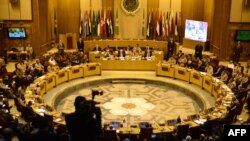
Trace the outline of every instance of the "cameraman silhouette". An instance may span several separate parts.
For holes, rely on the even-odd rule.
[[[94,101],[87,101],[84,97],[80,96],[76,96],[74,104],[75,108],[75,112],[65,115],[65,119],[67,128],[69,132],[70,137],[70,141],[84,141],[82,140],[91,141],[99,141],[99,138],[101,134],[101,112],[100,108],[96,107],[95,106]]]

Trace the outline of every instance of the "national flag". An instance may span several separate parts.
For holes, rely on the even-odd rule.
[[[111,12],[109,9],[107,12],[106,25],[106,33],[107,37],[112,37],[113,33],[113,30],[111,16]]]
[[[170,26],[171,30],[170,34],[171,32],[171,36],[173,39],[174,35],[175,29],[174,21],[174,17],[172,15],[173,12],[171,12],[171,28]]]
[[[159,32],[158,36],[161,36],[162,34],[162,11],[160,11],[158,17],[158,19],[159,23],[158,21],[159,25]]]
[[[105,23],[106,27],[105,25],[106,32],[106,36],[109,37],[110,35],[109,25],[110,27],[109,19],[110,17],[109,12],[111,11],[107,10],[106,15],[107,13],[106,21],[105,19]]]
[[[164,38],[166,35],[166,22],[165,11],[162,15],[162,37]]]
[[[152,13],[148,12],[147,25],[147,37],[151,36],[150,35],[150,26],[151,18],[151,14]]]
[[[154,16],[153,11],[151,11],[151,15],[150,28],[149,35],[151,39],[154,34],[154,28],[155,30],[154,25]]]
[[[166,35],[168,39],[170,34],[169,27],[169,13],[167,11],[166,16]]]
[[[107,14],[107,10],[104,10],[103,24],[103,32],[105,38],[107,35],[106,24]]]
[[[101,26],[100,23],[101,25],[101,21],[100,17],[101,19],[100,14],[100,10],[98,11],[97,20],[97,36],[100,36],[101,30]]]
[[[104,36],[105,32],[104,34],[104,31],[105,24],[104,19],[105,21],[104,16],[104,11],[102,8],[101,12],[100,25],[100,36]]]
[[[181,12],[179,12],[178,25],[177,23],[178,29],[179,42],[181,42]]]
[[[92,13],[90,9],[88,19],[89,32],[89,35],[93,34],[92,33],[92,14],[91,16]]]
[[[79,35],[82,36],[83,26],[83,16],[81,10],[80,11],[80,16],[79,29]]]
[[[175,34],[176,38],[178,35],[178,27],[177,29],[178,23],[178,17],[177,19],[178,15],[178,12],[176,12],[175,23]]]
[[[145,9],[143,9],[143,13],[142,26],[142,35],[144,38],[145,32]]]
[[[58,29],[57,16],[56,9],[54,9],[54,33],[57,38],[58,33]]]
[[[92,23],[93,21],[92,28],[92,35],[95,36],[96,36],[97,27],[96,24],[97,23],[96,20],[97,20],[96,15],[94,10],[93,9],[93,14]]]
[[[111,12],[110,10],[109,15],[109,21],[110,25],[109,26],[109,30],[111,37],[112,37],[114,33],[113,28],[113,22]]]
[[[84,29],[84,35],[86,38],[89,34],[89,28],[88,21],[89,23],[88,18],[88,12],[86,11],[85,10],[84,15],[83,27]]]
[[[160,35],[160,31],[159,20],[159,11],[157,11],[155,15],[155,30],[156,34],[154,35],[159,36]]]
[[[116,10],[115,19],[115,31],[116,35],[119,35],[119,22],[118,13],[118,9]]]

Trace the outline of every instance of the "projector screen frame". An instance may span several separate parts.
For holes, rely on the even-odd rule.
[[[207,39],[208,29],[208,22],[204,21],[200,21],[188,19],[186,19],[185,22],[185,29],[184,38],[190,40],[192,40],[200,42],[205,42],[209,39]]]
[[[7,30],[7,37],[10,39],[26,39],[27,37],[27,32],[25,27],[8,27]],[[14,29],[18,29],[23,32],[24,36],[18,35],[20,36],[13,36],[15,35],[11,36],[10,32],[12,32],[10,31]]]

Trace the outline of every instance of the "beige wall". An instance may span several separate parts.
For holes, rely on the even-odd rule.
[[[121,1],[115,0],[114,3],[114,9],[115,15],[117,10],[118,12],[118,17],[119,22],[115,22],[115,26],[119,25],[119,34],[114,36],[116,37],[114,38],[132,39],[134,39],[145,38],[146,34],[145,35],[146,29],[147,11],[147,1],[143,0],[139,1],[141,2],[141,6],[139,10],[134,14],[136,15],[128,15],[122,10],[121,5]],[[143,16],[144,14],[144,18],[143,20]],[[144,32],[142,31],[143,29],[144,31]],[[144,33],[144,35],[141,34]],[[143,27],[145,28],[142,28]]]
[[[87,11],[89,11],[91,7],[91,1],[93,0],[80,0],[80,8],[82,12]],[[101,0],[99,0],[99,1],[100,1]]]
[[[231,0],[230,13],[230,22],[250,22],[250,7],[249,5],[250,1],[248,1],[248,6],[245,6],[245,0]]]
[[[250,29],[250,24],[248,23],[235,23],[229,22],[230,16],[230,12],[231,4],[229,0],[215,0],[214,11],[214,15],[213,22],[213,26],[211,34],[211,42],[212,52],[221,60],[228,60],[230,59],[230,55],[232,55],[232,48],[235,42],[234,40],[235,32],[238,29]],[[247,54],[249,54],[250,50],[250,42],[242,42],[243,47],[243,51],[241,56],[241,60],[247,60]],[[239,11],[234,11],[237,12]]]
[[[211,38],[211,31],[212,31],[211,29],[213,28],[213,24],[211,23],[213,23],[214,13],[214,0],[204,0],[204,6],[205,4],[204,11],[204,18],[203,20],[207,22],[208,22],[208,27],[207,40],[209,40],[210,42]]]
[[[58,28],[59,34],[74,33],[79,33],[79,23],[80,17],[79,19],[80,13],[80,1],[78,0],[64,0],[61,2],[62,0],[57,0],[57,4],[58,22]]]
[[[8,0],[0,0],[0,20],[32,20],[32,11],[31,0],[19,0],[19,2],[15,4],[10,3],[10,1]]]

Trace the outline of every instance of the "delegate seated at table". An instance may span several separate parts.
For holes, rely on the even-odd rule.
[[[104,51],[104,58],[110,59],[111,57],[112,59],[113,54],[111,50],[108,48]]]
[[[126,55],[125,51],[123,50],[125,49],[119,49],[117,57],[120,58],[124,58]]]
[[[33,53],[33,49],[29,43],[26,47],[26,49],[25,49],[29,55],[30,57]],[[32,58],[31,56],[30,59]]]
[[[20,43],[17,48],[19,52],[23,52],[24,50],[24,48]]]
[[[144,57],[147,58],[151,57],[152,55],[152,50],[148,47],[150,46],[147,46],[145,51],[144,52]]]
[[[92,51],[102,51],[98,44],[96,44],[96,45],[93,49]]]

